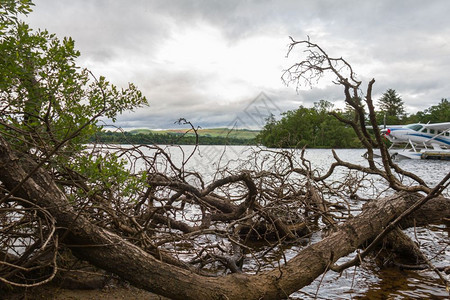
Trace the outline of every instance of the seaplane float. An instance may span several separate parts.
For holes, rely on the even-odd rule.
[[[446,160],[450,160],[450,122],[446,122],[442,123],[435,123],[421,124],[421,123],[405,125],[385,125],[381,132],[392,144],[388,150],[389,153],[393,159],[425,159]],[[404,148],[399,148],[399,145],[404,145]],[[379,156],[380,152],[374,154]]]

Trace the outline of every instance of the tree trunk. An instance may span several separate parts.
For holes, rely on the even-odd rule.
[[[67,229],[67,235],[64,241],[76,255],[105,270],[115,273],[136,286],[173,299],[277,299],[284,298],[310,283],[341,257],[349,254],[382,231],[388,223],[418,199],[418,195],[395,195],[372,202],[364,207],[362,213],[339,226],[336,231],[321,241],[302,250],[283,267],[253,275],[235,273],[220,277],[206,277],[159,261],[138,247],[117,235],[95,225],[77,213],[69,203],[65,195],[58,187],[44,169],[39,168],[31,177],[22,183],[15,195],[29,200],[48,210],[56,220],[58,227]],[[10,148],[6,141],[0,136],[0,181],[10,190],[16,187],[36,165],[31,159],[23,155],[18,156]],[[450,200],[443,198],[437,198],[428,202],[424,210],[428,209],[427,214],[421,214],[420,209],[415,215],[419,224],[450,216]],[[405,226],[411,223],[405,222]],[[437,206],[438,210],[432,207]]]

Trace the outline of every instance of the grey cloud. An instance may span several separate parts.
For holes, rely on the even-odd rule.
[[[106,58],[111,57],[121,49],[131,55],[135,52],[144,50],[150,53],[171,29],[171,21],[156,14],[143,2],[139,1],[128,2],[122,1],[110,1],[104,0],[98,1],[80,0],[76,1],[64,0],[57,1],[37,1],[32,14],[28,17],[28,21],[42,28],[44,27],[57,34],[61,37],[70,36],[74,38],[78,47],[82,50],[82,56],[88,58],[92,55],[95,59],[99,57]]]

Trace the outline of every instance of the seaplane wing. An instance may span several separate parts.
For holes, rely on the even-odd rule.
[[[394,128],[401,128],[405,126],[406,125],[378,125],[379,129]],[[369,125],[364,126],[368,129],[373,129],[373,126]]]
[[[445,131],[450,130],[450,122],[445,122],[441,123],[436,123],[420,124],[424,127],[428,129],[432,129],[441,131]]]
[[[445,122],[441,123],[421,123],[405,125],[381,125],[377,126],[381,129],[384,129],[389,128],[394,129],[407,127],[413,125],[421,125],[421,128],[438,130],[441,131],[445,131],[450,130],[450,122]],[[369,129],[373,129],[373,127],[367,124],[366,128]]]

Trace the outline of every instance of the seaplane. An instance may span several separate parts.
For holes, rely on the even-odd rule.
[[[450,122],[446,122],[442,123],[433,123],[421,124],[421,123],[405,125],[395,125],[393,126],[385,125],[381,132],[392,144],[388,150],[392,158],[397,159],[425,159],[450,160]],[[396,148],[400,145],[405,145],[404,148]]]

